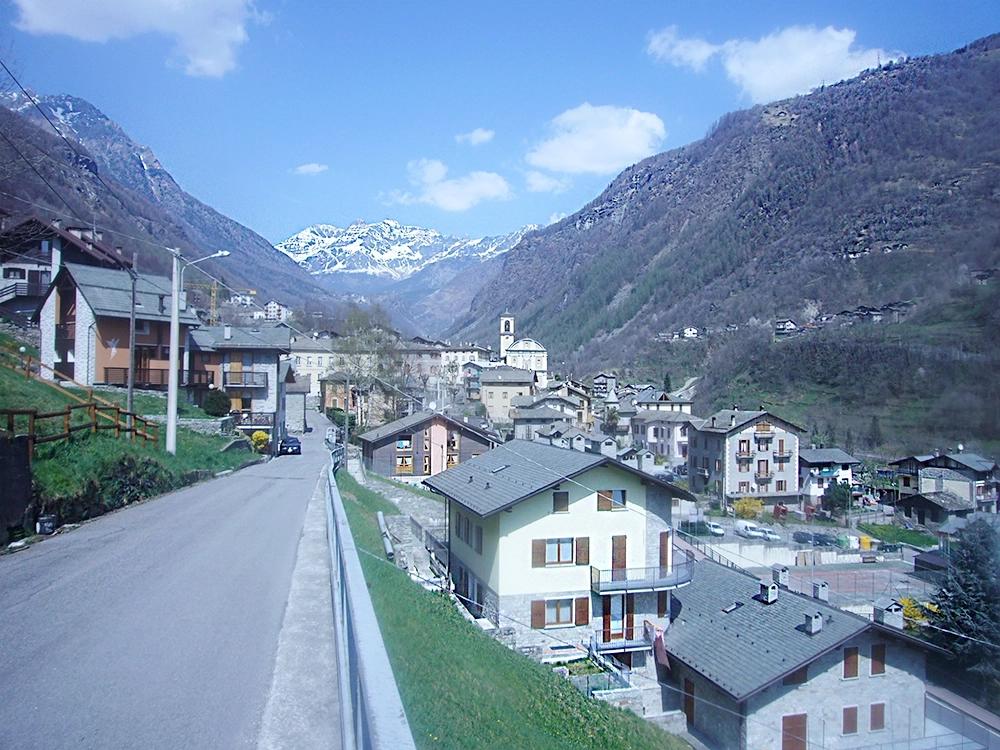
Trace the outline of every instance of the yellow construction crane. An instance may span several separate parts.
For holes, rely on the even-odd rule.
[[[218,291],[220,286],[218,282],[213,280],[211,284],[189,283],[185,283],[185,289],[202,290],[210,290],[209,325],[215,325],[217,321],[217,307]],[[227,287],[227,290],[236,294],[253,295],[257,294],[256,290],[250,289],[235,289]]]

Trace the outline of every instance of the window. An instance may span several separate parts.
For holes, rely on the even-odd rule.
[[[722,461],[718,459],[715,462],[715,471],[717,472],[721,472],[722,470]]]
[[[859,651],[858,647],[848,647],[844,649],[843,666],[843,677],[846,679],[857,678],[859,673],[858,670],[858,657]]]
[[[785,443],[784,439],[778,439],[778,445],[777,454],[785,454],[786,452],[785,447]]]
[[[784,677],[781,683],[786,686],[792,685],[805,684],[808,680],[808,665],[807,665]]]
[[[877,731],[885,729],[885,703],[876,703],[870,705],[870,716],[869,727],[870,731]]]
[[[748,494],[750,491],[750,482],[739,482],[739,493],[744,494]]]
[[[396,456],[396,474],[413,474],[413,457],[409,455]]]
[[[479,525],[474,525],[473,541],[472,546],[475,552],[482,555],[483,547],[483,528]]]
[[[597,494],[598,496],[598,511],[623,510],[626,506],[626,490],[620,489],[618,490],[599,490]]]
[[[298,366],[302,365],[301,364],[301,356],[296,354],[295,359],[295,364]]]
[[[565,513],[569,511],[568,504],[569,506],[569,493],[565,491],[557,491],[553,493],[553,513]]]
[[[807,750],[807,714],[796,714],[794,715],[787,715],[782,717],[782,733],[781,750]]]
[[[242,364],[244,368],[248,369],[252,368],[254,363],[253,356],[253,352],[246,352],[242,354]]]
[[[750,460],[739,460],[738,464],[738,468],[739,472],[750,472],[751,464]]]
[[[765,441],[757,440],[756,443],[756,451],[767,451],[767,445]]]
[[[546,600],[545,622],[546,626],[568,625],[573,625],[573,599],[559,599],[557,600]]]
[[[322,367],[324,363],[323,360],[323,356],[317,356],[317,365],[321,367]]]
[[[491,389],[488,393],[488,399],[491,400],[494,398],[494,393]]]
[[[136,334],[149,335],[150,331],[150,321],[137,321],[135,325],[135,330]]]
[[[858,730],[858,706],[851,706],[843,708],[842,730],[842,734],[847,735],[857,734]]]
[[[870,675],[880,675],[885,674],[885,666],[886,644],[873,644],[871,648]]]
[[[902,477],[902,485],[905,487],[910,487],[911,485],[910,477],[906,476]]]
[[[546,546],[545,561],[546,565],[573,564],[573,538],[560,538],[558,539],[546,539]]]
[[[25,269],[17,268],[6,268],[3,272],[3,277],[6,279],[13,279],[22,280],[26,278],[25,273]]]
[[[459,454],[455,453],[448,453],[446,461],[446,468],[451,468],[459,464]]]
[[[396,450],[412,450],[412,435],[401,435],[397,438],[396,445]]]
[[[502,399],[506,400],[508,397],[508,392],[504,391],[502,393]]]
[[[428,476],[431,472],[431,456],[426,454],[423,458],[423,473]]]
[[[776,480],[776,492],[783,492],[787,491],[787,480]]]
[[[750,439],[740,439],[738,446],[738,452],[741,454],[750,454]]]

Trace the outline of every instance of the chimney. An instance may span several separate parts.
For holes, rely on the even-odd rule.
[[[760,589],[759,600],[765,604],[771,604],[777,601],[778,597],[778,585],[775,583],[769,583],[762,581],[760,584]]]
[[[900,630],[904,630],[904,618],[902,605],[897,601],[884,598],[874,602],[874,622]]]
[[[731,414],[731,422],[729,426],[734,427],[736,423],[736,417],[734,413],[732,416]]]
[[[789,572],[787,567],[779,564],[772,565],[772,579],[774,583],[783,588],[788,588],[789,584]]]
[[[225,324],[223,332],[224,338],[226,340],[231,340],[232,336],[232,326],[229,324]]]
[[[716,427],[716,422],[717,420],[715,416],[714,415],[711,419],[711,425],[713,428]]]
[[[815,614],[805,613],[805,630],[808,635],[815,635],[822,631],[823,623],[823,614],[817,611]]]
[[[815,581],[812,586],[813,598],[825,602],[829,602],[829,589],[827,581]]]

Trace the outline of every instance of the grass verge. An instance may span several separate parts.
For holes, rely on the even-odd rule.
[[[858,525],[858,529],[868,535],[879,539],[887,543],[903,543],[926,549],[937,546],[937,540],[932,536],[915,531],[906,529],[890,524],[872,524],[862,523]]]
[[[338,482],[358,549],[372,553],[360,555],[378,620],[417,748],[509,748],[549,750],[560,748],[689,748],[683,740],[664,732],[631,713],[588,698],[566,680],[495,641],[463,618],[446,596],[429,592],[414,584],[405,573],[382,559],[382,547],[375,517],[376,512],[399,513],[393,505],[379,495],[360,486],[344,472],[339,473]]]

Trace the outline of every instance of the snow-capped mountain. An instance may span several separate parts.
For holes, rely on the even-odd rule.
[[[404,280],[434,265],[449,261],[448,266],[458,265],[450,275],[457,273],[460,268],[484,262],[505,253],[516,245],[526,233],[538,229],[536,225],[529,225],[507,235],[474,239],[443,235],[435,230],[402,225],[391,219],[372,224],[359,221],[344,229],[324,224],[314,225],[277,244],[277,248],[315,276],[350,274],[359,274],[390,283]]]

